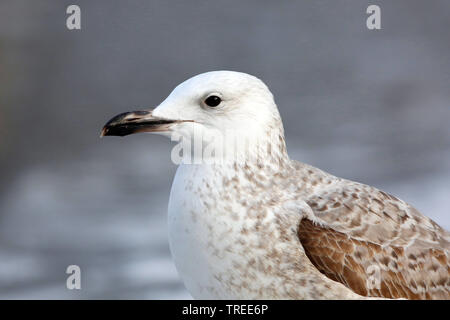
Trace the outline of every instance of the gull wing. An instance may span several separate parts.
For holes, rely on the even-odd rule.
[[[376,297],[418,299],[450,299],[450,258],[449,233],[430,219],[424,216],[411,206],[393,196],[366,185],[337,178],[337,181],[317,192],[306,201],[314,215],[304,217],[301,221],[298,230],[298,235],[306,254],[316,268],[332,280],[342,283],[360,295]]]

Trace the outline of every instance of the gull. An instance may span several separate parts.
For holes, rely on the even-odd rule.
[[[124,136],[139,132],[150,132],[172,137],[176,135],[195,143],[201,141],[200,152],[212,147],[215,152],[203,153],[204,159],[180,162],[171,189],[168,210],[169,238],[170,249],[178,272],[190,294],[198,299],[450,299],[449,255],[450,233],[410,205],[394,196],[370,186],[337,177],[312,166],[290,159],[287,152],[282,121],[272,94],[264,83],[256,77],[244,73],[229,71],[214,71],[195,76],[178,85],[166,99],[153,110],[126,112],[111,119],[103,128],[101,136]],[[243,142],[245,148],[238,148],[229,141]],[[226,139],[210,139],[222,135]]]

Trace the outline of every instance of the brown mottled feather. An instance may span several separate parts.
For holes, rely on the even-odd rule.
[[[450,256],[449,233],[405,202],[375,188],[347,180],[337,178],[325,188],[321,187],[319,191],[313,190],[306,201],[314,214],[303,218],[299,226],[298,235],[307,255],[315,267],[328,277],[347,286],[360,295],[376,297],[418,299],[450,299]],[[310,175],[310,180],[320,179],[323,173],[317,169]]]
[[[430,249],[421,252],[422,257],[420,262],[415,259],[409,259],[403,247],[393,247],[383,248],[379,245],[352,239],[342,233],[316,225],[308,219],[303,219],[299,228],[299,236],[306,253],[311,262],[324,274],[333,280],[343,284],[359,294],[365,296],[391,298],[424,299],[449,299],[449,291],[444,287],[449,285],[447,257],[442,250]],[[421,277],[411,277],[411,273],[417,274],[422,273]]]

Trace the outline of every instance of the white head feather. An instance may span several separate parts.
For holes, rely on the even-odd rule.
[[[204,147],[209,143],[223,143],[222,139],[211,139],[220,135],[228,141],[245,141],[248,145],[253,146],[269,143],[274,139],[281,140],[284,148],[284,139],[282,122],[272,94],[264,83],[256,77],[244,73],[229,71],[214,71],[195,76],[178,85],[172,92],[153,112],[153,116],[160,118],[176,120],[189,120],[193,122],[181,122],[171,126],[170,131],[164,134],[169,135],[175,133],[185,137],[201,137]],[[218,106],[210,107],[204,101],[212,95],[220,97],[221,101]]]

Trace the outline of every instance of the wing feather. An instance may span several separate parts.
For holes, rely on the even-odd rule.
[[[450,282],[449,233],[430,219],[424,216],[411,206],[393,196],[372,187],[342,179],[337,178],[325,188],[316,188],[306,202],[312,210],[313,216],[303,218],[299,226],[298,235],[307,255],[315,267],[328,277],[347,286],[357,293],[366,296],[392,298],[423,299],[450,299]],[[321,185],[316,181],[315,186]]]

